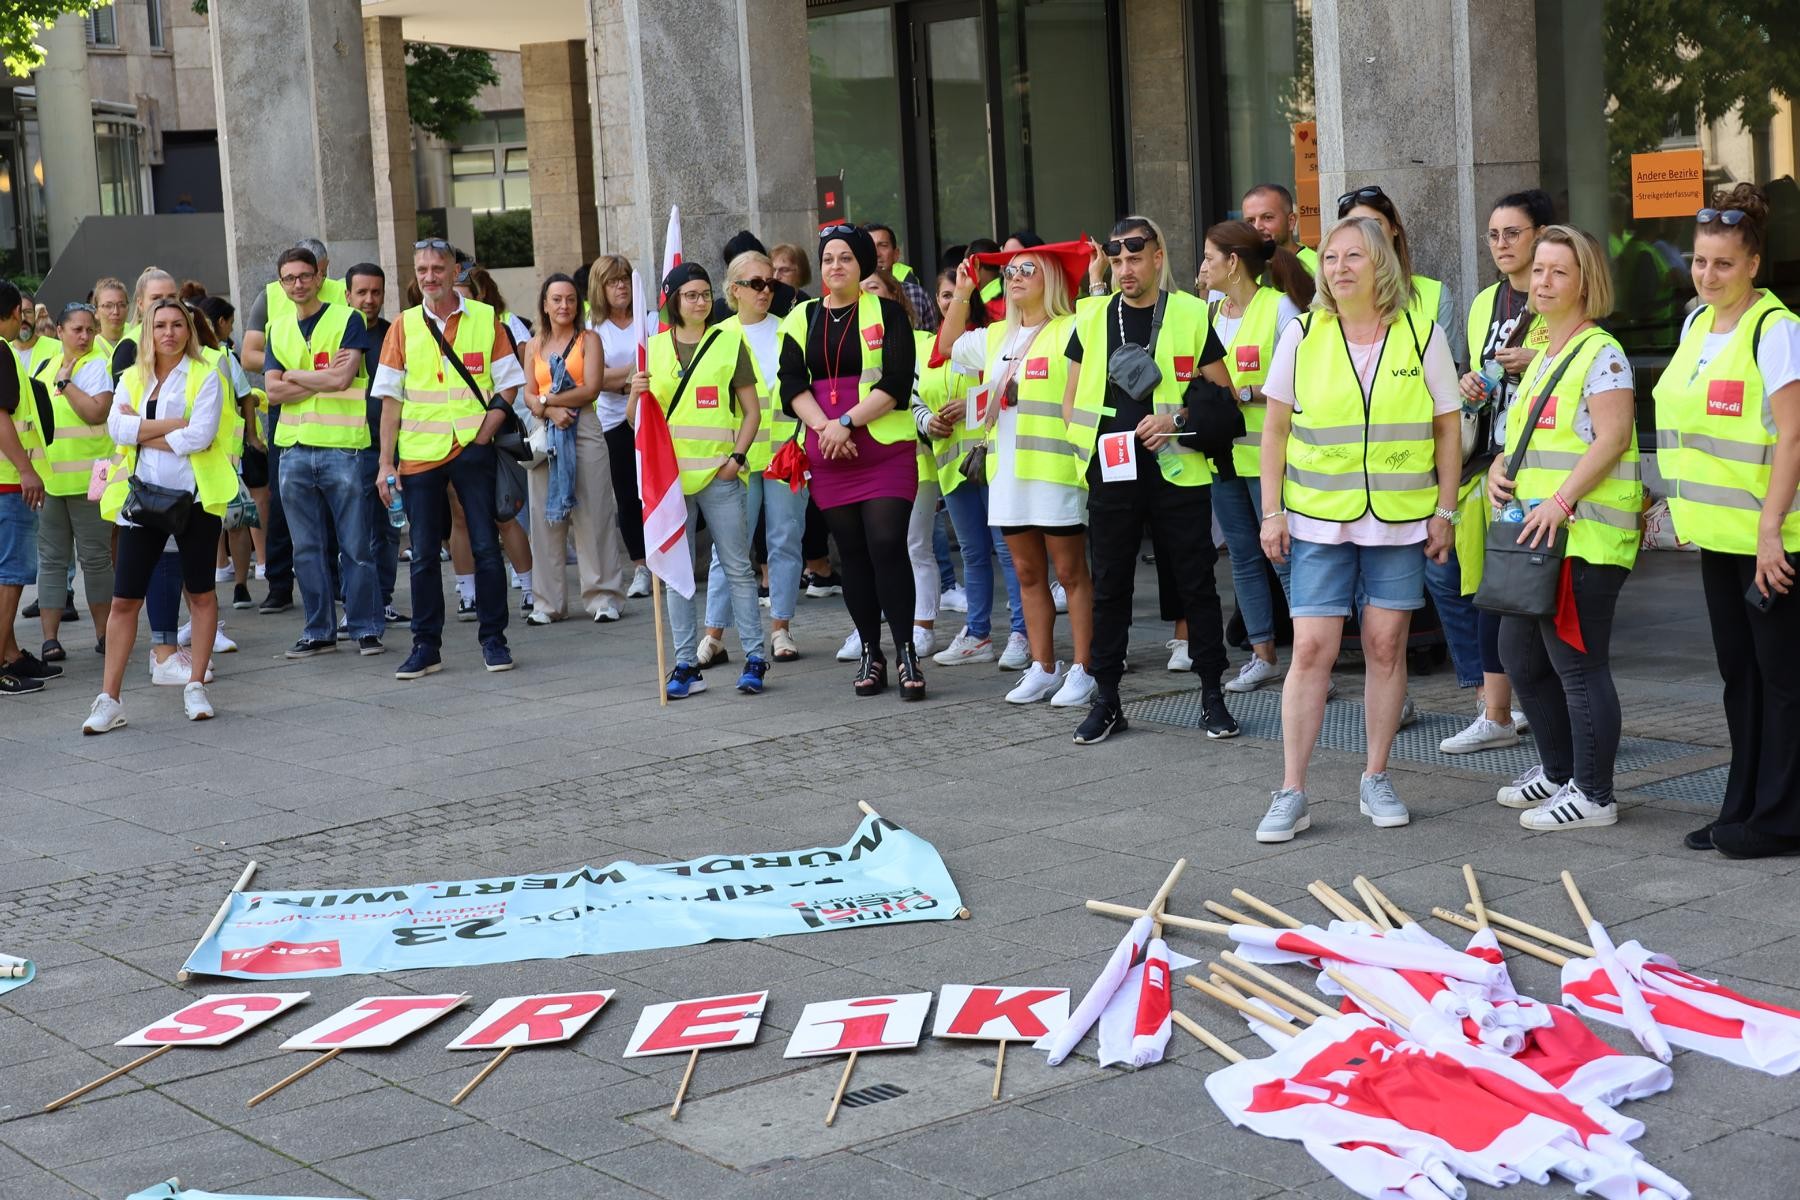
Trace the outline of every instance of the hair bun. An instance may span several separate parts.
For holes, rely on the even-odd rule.
[[[1731,187],[1719,189],[1715,194],[1714,207],[1740,210],[1759,223],[1766,222],[1769,210],[1766,196],[1761,188],[1750,182],[1739,182]]]

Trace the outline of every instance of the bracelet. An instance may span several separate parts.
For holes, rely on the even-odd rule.
[[[1281,509],[1266,513],[1261,520],[1265,523],[1269,520],[1278,517],[1284,517],[1288,514],[1285,509]]]
[[[1572,519],[1574,515],[1573,509],[1565,499],[1561,495],[1559,490],[1553,493],[1552,498],[1565,514],[1566,518]]]

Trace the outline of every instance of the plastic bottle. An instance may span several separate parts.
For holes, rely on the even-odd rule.
[[[403,500],[397,486],[397,478],[391,474],[386,481],[389,491],[390,498],[387,509],[387,515],[390,525],[397,530],[405,528],[407,521]]]

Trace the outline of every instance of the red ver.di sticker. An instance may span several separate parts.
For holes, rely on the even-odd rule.
[[[316,370],[322,370],[329,367],[331,355],[326,351],[315,351],[313,358],[313,368]]]
[[[1557,399],[1553,394],[1545,403],[1536,423],[1536,428],[1549,429],[1556,427],[1556,415]]]
[[[485,357],[483,353],[478,351],[465,352],[462,356],[463,365],[472,372],[478,372],[484,370]]]
[[[716,409],[718,405],[718,388],[714,386],[703,386],[695,388],[695,400],[697,408],[706,409]]]
[[[1237,346],[1235,350],[1237,371],[1241,373],[1252,373],[1261,371],[1260,360],[1260,345],[1255,344]]]
[[[1720,379],[1709,382],[1707,394],[1707,416],[1741,417],[1743,410],[1744,384],[1742,380],[1728,380]]]
[[[1195,356],[1188,356],[1176,355],[1173,359],[1176,381],[1181,382],[1189,382],[1195,377]]]
[[[1026,359],[1024,378],[1028,380],[1047,380],[1049,376],[1048,357],[1035,357]]]
[[[861,332],[864,341],[869,350],[880,350],[883,345],[883,329],[881,325],[877,324],[862,328]]]

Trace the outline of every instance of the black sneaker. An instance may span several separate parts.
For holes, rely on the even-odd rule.
[[[1075,744],[1090,745],[1101,743],[1114,733],[1128,729],[1129,725],[1117,698],[1099,697],[1093,703],[1087,716],[1072,737]]]
[[[820,575],[812,573],[806,573],[804,580],[806,596],[813,598],[825,598],[842,594],[842,581],[835,572],[827,575]]]
[[[387,624],[404,623],[410,621],[410,617],[399,610],[390,602],[384,608],[384,619]]]
[[[264,615],[278,614],[292,608],[292,596],[291,591],[279,591],[271,590],[257,610]]]
[[[0,671],[18,678],[37,680],[46,680],[60,677],[65,672],[62,667],[45,661],[22,649],[19,658],[12,662],[0,666]]]
[[[475,602],[458,598],[457,619],[461,622],[472,622],[477,620],[478,615]]]
[[[1715,822],[1710,823],[1686,834],[1683,839],[1683,845],[1690,850],[1705,851],[1715,849],[1712,838]]]
[[[285,652],[286,659],[302,659],[312,657],[322,653],[335,652],[339,646],[335,640],[312,640],[301,638]]]
[[[65,623],[74,622],[78,622],[80,618],[80,613],[77,607],[71,602],[65,605],[62,614],[62,618]]]
[[[28,694],[43,690],[44,682],[40,679],[25,678],[8,673],[0,672],[0,696],[12,696]]]
[[[246,610],[253,607],[254,603],[247,585],[241,583],[234,586],[232,608],[239,610]]]
[[[1241,731],[1238,723],[1226,706],[1222,690],[1216,684],[1203,690],[1202,709],[1203,726],[1209,739],[1225,739],[1237,737]]]
[[[385,647],[379,637],[369,634],[358,639],[359,655],[364,656],[372,656],[379,655],[385,652]]]

